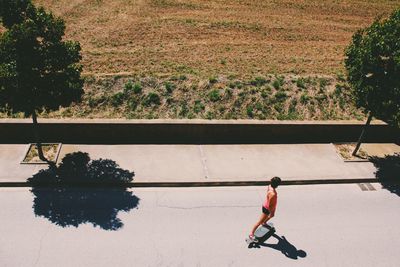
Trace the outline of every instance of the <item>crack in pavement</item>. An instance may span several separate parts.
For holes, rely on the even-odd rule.
[[[229,206],[225,205],[217,206],[201,206],[187,207],[171,206],[163,205],[159,205],[157,206],[162,208],[177,209],[181,209],[186,210],[195,209],[212,208],[246,208],[259,207],[256,205],[252,205],[234,206]]]
[[[35,262],[33,266],[37,266],[38,263],[41,255],[41,253],[43,241],[45,237],[48,233],[51,226],[52,225],[49,225],[44,233],[41,238],[40,241],[38,254]]]

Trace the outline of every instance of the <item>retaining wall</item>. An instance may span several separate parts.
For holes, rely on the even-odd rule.
[[[342,142],[356,142],[365,122],[351,121],[262,121],[246,120],[224,121],[193,120],[70,120],[40,119],[39,124],[41,142],[59,142],[73,144],[257,144],[280,143],[319,143]],[[28,119],[0,119],[0,143],[14,144],[35,142],[32,127],[32,121]],[[369,128],[365,137],[365,142],[391,142],[400,143],[400,132],[380,121],[374,121]]]

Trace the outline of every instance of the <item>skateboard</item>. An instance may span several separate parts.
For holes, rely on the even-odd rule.
[[[248,237],[246,238],[246,242],[249,246],[263,243],[264,242],[276,232],[276,230],[272,223],[269,223],[265,226],[260,226],[255,232],[255,239],[253,240]]]

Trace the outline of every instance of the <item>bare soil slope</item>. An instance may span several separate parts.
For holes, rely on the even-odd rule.
[[[364,0],[211,0],[37,0],[33,2],[44,6],[65,19],[67,23],[67,37],[82,42],[85,72],[94,74],[117,73],[141,73],[145,75],[168,75],[184,73],[204,76],[226,74],[252,75],[261,73],[332,74],[342,69],[343,50],[350,40],[354,31],[371,23],[377,15],[390,13],[394,7],[399,7],[400,1],[382,0],[372,1]]]

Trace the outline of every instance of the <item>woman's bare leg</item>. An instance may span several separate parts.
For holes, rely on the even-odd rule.
[[[263,222],[262,224],[266,224],[269,220],[269,219],[273,218],[268,216],[267,216]]]
[[[261,214],[263,215],[261,215],[259,220],[258,221],[253,227],[251,231],[251,235],[255,235],[254,234],[256,230],[259,226],[260,225],[267,219],[268,215],[267,215],[263,213]]]

